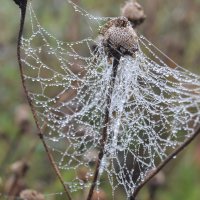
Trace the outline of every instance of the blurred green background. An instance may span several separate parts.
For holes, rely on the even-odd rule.
[[[37,132],[22,88],[16,54],[16,44],[19,25],[19,8],[10,0],[2,0],[0,8],[0,193],[5,194],[9,192],[13,179],[13,173],[20,169],[21,170],[20,166],[28,163],[30,168],[22,170],[24,174],[20,174],[21,178],[15,192],[10,195],[16,194],[23,188],[30,188],[35,189],[47,195],[47,199],[58,199],[58,195],[53,195],[54,192],[61,191],[61,187],[52,170],[41,143],[37,138]],[[200,70],[199,66],[200,60],[200,0],[140,0],[139,2],[143,7],[147,17],[146,21],[138,28],[138,32],[143,34],[153,43],[180,65],[195,73],[200,75]],[[158,186],[154,199],[159,200],[200,200],[200,136],[183,152],[164,169],[161,182],[158,180]],[[37,15],[41,22],[47,29],[61,40],[76,40],[78,36],[74,35],[73,31],[80,33],[84,27],[74,21],[77,16],[72,17],[73,13],[66,11],[66,4],[65,0],[58,0],[44,1],[34,0],[37,8]],[[120,12],[120,8],[123,4],[125,0],[104,0],[100,1],[90,0],[74,0],[74,2],[95,15],[106,16],[118,16]],[[139,199],[144,200],[150,199],[149,188],[155,183],[151,183],[140,192]],[[0,199],[5,199],[4,195],[0,195]]]

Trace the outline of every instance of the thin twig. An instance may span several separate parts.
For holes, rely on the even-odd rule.
[[[21,41],[24,25],[26,13],[27,0],[14,0],[19,6],[21,10],[20,31],[19,29],[19,31],[17,49],[17,56],[20,70],[20,74],[22,82],[23,88],[25,92],[27,99],[32,111],[35,122],[39,132],[38,134],[44,146],[45,150],[47,154],[51,164],[54,170],[64,189],[68,199],[71,200],[72,200],[71,196],[66,186],[58,168],[51,153],[45,140],[42,132],[40,128],[39,123],[37,119],[36,112],[33,106],[32,101],[29,96],[28,93],[28,91],[25,84],[25,80],[23,74],[23,69],[21,61]]]
[[[102,131],[102,137],[100,143],[101,146],[100,149],[96,166],[92,183],[87,199],[87,200],[91,200],[97,181],[99,173],[101,162],[104,155],[105,145],[107,140],[108,134],[108,127],[110,119],[109,118],[110,113],[109,113],[111,101],[113,90],[115,83],[117,73],[119,62],[121,57],[120,52],[116,51],[113,62],[113,66],[112,70],[111,79],[107,95],[106,104],[105,114],[104,123],[104,127]]]
[[[185,141],[181,146],[180,146],[164,160],[153,172],[152,174],[151,174],[147,177],[146,178],[140,185],[136,187],[132,196],[130,199],[131,200],[135,200],[135,198],[140,190],[141,190],[146,183],[157,174],[159,174],[157,173],[161,171],[160,170],[164,168],[169,162],[181,152],[195,139],[198,134],[200,134],[200,126],[199,126],[192,136],[186,140]]]

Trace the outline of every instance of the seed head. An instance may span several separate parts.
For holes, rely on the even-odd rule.
[[[129,2],[128,0],[122,8],[121,7],[121,12],[122,16],[126,17],[131,23],[131,24],[134,28],[142,23],[143,23],[146,18],[146,14],[145,16],[144,11],[142,7],[139,3],[134,0],[129,0]]]
[[[116,52],[120,53],[122,55],[120,56],[127,55],[133,55],[138,49],[138,39],[137,35],[135,31],[126,17],[120,17],[109,21],[102,29],[100,33],[103,37],[102,38],[102,43],[105,48],[106,53],[111,57],[115,56]]]
[[[20,198],[22,198],[24,200],[45,200],[44,195],[39,193],[38,192],[34,190],[26,189],[27,190],[23,190],[20,194]]]
[[[15,113],[15,122],[16,124],[19,128],[19,130],[21,134],[28,133],[31,127],[31,123],[30,112],[28,105],[23,104],[19,106],[18,106]]]
[[[19,177],[23,177],[26,173],[28,171],[29,167],[28,163],[24,161],[18,161],[14,163],[13,163],[10,168],[12,172],[13,173]]]
[[[106,200],[107,198],[106,193],[102,190],[95,191],[97,190],[95,190],[92,197],[92,200]]]
[[[88,179],[89,181],[92,177],[88,175],[89,173],[88,169],[86,167],[82,167],[78,169],[77,174],[78,178],[84,182],[86,182],[84,183],[88,182]]]

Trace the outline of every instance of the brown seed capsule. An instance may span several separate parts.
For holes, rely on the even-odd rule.
[[[22,189],[23,190],[26,186],[26,185],[24,181],[24,176],[25,176],[27,172],[29,167],[27,162],[23,161],[17,161],[11,165],[10,170],[11,172],[9,177],[5,183],[4,191],[9,195],[12,196],[18,196]]]
[[[148,184],[149,193],[150,199],[155,199],[155,197],[156,193],[159,188],[164,186],[165,182],[165,176],[163,172],[161,171],[153,177]]]
[[[107,198],[106,193],[102,190],[97,190],[99,191],[94,191],[92,198],[92,200],[107,200]]]
[[[89,177],[89,172],[87,168],[86,167],[82,167],[77,170],[77,175],[79,179],[86,183],[87,182],[93,178],[90,176]]]
[[[19,177],[23,177],[26,173],[29,168],[29,166],[27,162],[23,161],[18,161],[14,163],[13,163],[10,168],[12,172],[13,173]]]
[[[4,184],[4,192],[10,196],[19,196],[19,193],[27,187],[25,182],[23,178],[16,178],[16,176],[15,175],[11,175],[6,181]]]
[[[159,187],[160,187],[164,185],[165,183],[165,174],[161,171],[153,177],[149,182],[149,187],[154,187],[152,188]]]
[[[143,23],[146,18],[146,14],[145,16],[144,11],[142,7],[139,3],[134,0],[129,0],[129,2],[128,0],[122,8],[121,7],[121,12],[122,16],[126,17],[131,23],[134,28],[142,23]]]
[[[15,122],[16,124],[19,128],[20,133],[22,134],[26,133],[30,130],[31,122],[30,109],[28,105],[24,104],[21,104],[23,105],[19,105],[16,109],[15,114]]]
[[[27,190],[23,190],[20,194],[20,198],[22,198],[24,200],[45,200],[44,195],[39,193],[38,192],[34,190],[26,189]]]
[[[127,18],[124,17],[120,17],[109,21],[102,29],[100,33],[103,37],[102,38],[102,43],[105,48],[105,52],[107,53],[109,57],[115,57],[115,53],[120,53],[121,56],[126,55],[130,55],[132,56],[138,49],[138,39],[137,35],[135,31],[132,27],[130,23]]]

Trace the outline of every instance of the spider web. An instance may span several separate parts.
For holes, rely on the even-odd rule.
[[[121,57],[112,94],[110,97],[111,101],[109,108],[109,124],[104,124],[105,112],[107,105],[107,97],[112,76],[112,65],[104,51],[103,46],[99,43],[94,34],[109,18],[94,17],[68,0],[68,6],[73,6],[75,11],[79,13],[86,21],[93,36],[74,42],[64,42],[59,40],[40,25],[30,2],[28,6],[28,21],[31,25],[31,32],[22,38],[22,45],[24,76],[29,95],[33,103],[42,132],[49,147],[52,151],[56,162],[62,172],[69,175],[65,182],[73,194],[90,187],[95,168],[95,164],[98,158],[98,153],[101,148],[102,130],[106,125],[108,136],[104,150],[104,155],[100,167],[100,172],[97,184],[97,190],[101,188],[108,191],[109,187],[113,198],[124,191],[125,198],[130,197],[136,188],[163,160],[189,137],[193,134],[199,124],[200,108],[200,77],[176,65],[172,68],[158,57],[159,50],[154,46],[143,36],[139,36],[139,50],[134,57],[128,56]],[[92,47],[94,44],[99,47],[94,50]]]

